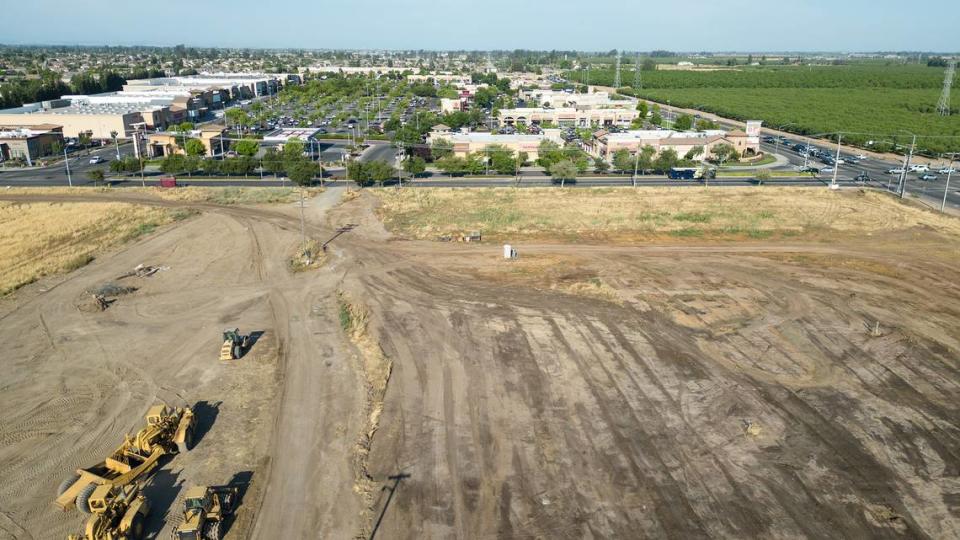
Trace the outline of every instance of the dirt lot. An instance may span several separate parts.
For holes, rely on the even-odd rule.
[[[308,233],[323,240],[345,223],[360,225],[335,239],[322,269],[292,273],[286,262],[299,241],[296,207],[251,208],[126,196],[123,201],[191,208],[202,214],[159,230],[62,278],[45,278],[0,303],[3,381],[0,386],[0,537],[48,539],[80,529],[79,514],[53,511],[55,485],[73,469],[102,458],[156,401],[198,404],[205,431],[195,450],[171,460],[151,482],[155,532],[174,517],[180,491],[192,483],[225,483],[238,473],[252,481],[229,538],[370,538],[883,537],[960,537],[960,337],[960,254],[956,226],[928,213],[884,215],[873,199],[836,193],[837,223],[867,220],[854,231],[818,226],[815,234],[772,240],[748,236],[736,242],[655,234],[657,242],[624,242],[625,235],[594,236],[606,243],[564,242],[570,232],[517,239],[520,260],[502,261],[500,245],[397,240],[376,216],[377,199],[366,193],[328,211],[340,194],[330,190],[308,204]],[[102,313],[76,309],[82,291],[142,263],[168,265]],[[227,325],[265,332],[248,357],[231,365],[216,361],[220,330]],[[387,201],[378,212],[405,237],[423,225],[410,213],[401,228]],[[471,224],[434,222],[425,237]],[[674,213],[709,212],[695,205],[665,212],[671,228]],[[722,223],[720,216],[683,224]],[[750,212],[782,212],[754,205]]]

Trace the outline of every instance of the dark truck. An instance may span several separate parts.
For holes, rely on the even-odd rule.
[[[668,173],[668,178],[676,180],[690,180],[695,179],[697,174],[698,170],[697,168],[679,168],[675,167],[670,169]]]

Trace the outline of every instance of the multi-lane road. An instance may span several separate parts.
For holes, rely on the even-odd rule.
[[[411,182],[407,178],[403,184],[425,187],[458,187],[509,186],[530,187],[552,185],[550,178],[541,170],[527,168],[520,171],[519,179],[498,177],[453,177],[432,173]],[[871,159],[852,163],[844,163],[838,167],[837,181],[840,186],[859,186],[855,178],[863,172],[871,177],[868,187],[892,190],[897,190],[899,175],[886,173],[890,169],[901,167],[902,163]],[[65,166],[61,162],[51,167],[26,169],[0,169],[0,186],[68,186]],[[661,176],[642,176],[635,182],[628,176],[583,176],[570,185],[579,187],[636,185],[640,187],[649,186],[679,186],[702,185],[701,181],[683,181],[669,180]],[[116,158],[116,149],[112,146],[105,146],[80,155],[72,155],[69,161],[73,185],[92,185],[87,173],[94,168],[105,168],[107,162]],[[908,173],[906,184],[906,196],[919,196],[931,204],[939,204],[945,192],[947,176],[941,175],[934,181],[921,181],[915,173]],[[184,183],[195,185],[218,186],[267,186],[290,185],[283,180],[275,178],[224,179],[184,178]],[[832,179],[832,172],[815,177],[797,174],[796,176],[772,178],[763,185],[828,186]],[[764,142],[761,147],[764,152],[773,153],[777,150],[790,163],[773,169],[777,171],[797,171],[804,163],[804,158],[787,145],[776,145]],[[359,158],[364,161],[381,159],[396,164],[396,149],[390,144],[377,142],[369,147]],[[726,178],[722,177],[708,182],[712,186],[732,186],[757,185],[757,179],[748,177]],[[947,192],[947,207],[953,210],[960,210],[960,180],[955,180]],[[139,176],[131,176],[125,180],[112,182],[118,186],[142,184]],[[132,155],[132,145],[120,145],[120,156]],[[145,185],[157,185],[156,173],[145,176]],[[93,156],[101,156],[103,163],[96,165],[88,163]],[[825,166],[817,160],[811,157],[808,164],[820,168]],[[326,171],[328,175],[341,176],[343,170],[334,169]],[[345,184],[344,180],[330,180],[334,184]],[[821,141],[820,148],[828,150],[828,146]]]

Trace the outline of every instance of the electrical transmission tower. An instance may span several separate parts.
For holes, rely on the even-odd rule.
[[[621,85],[621,53],[618,49],[616,56],[615,77],[614,84],[614,88],[619,88]]]
[[[955,71],[955,61],[949,61],[945,74],[942,93],[937,106],[937,111],[940,116],[949,116],[951,104],[950,101],[950,93]]]
[[[639,51],[636,56],[634,67],[634,82],[633,87],[636,91],[642,89],[642,81],[640,68],[641,64],[641,56]]]

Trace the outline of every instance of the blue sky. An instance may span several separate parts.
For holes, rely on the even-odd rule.
[[[320,0],[166,0],[159,2],[116,0],[81,2],[74,0],[2,0],[0,11],[0,44],[54,44],[169,45],[181,43],[194,46],[380,49],[527,49],[730,51],[789,51],[960,50],[960,10],[957,0],[918,0],[911,2],[884,0],[656,0],[547,0],[342,0],[335,2]]]

